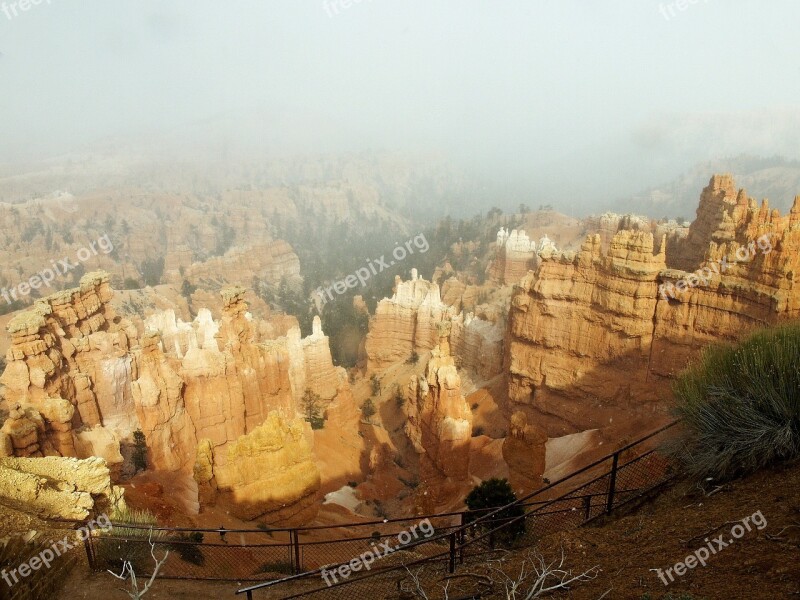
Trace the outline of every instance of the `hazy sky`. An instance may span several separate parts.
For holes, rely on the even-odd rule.
[[[608,180],[636,172],[646,181],[697,160],[743,152],[800,158],[800,68],[797,45],[800,5],[796,0],[700,0],[680,10],[676,3],[647,0],[350,0],[224,0],[45,0],[22,11],[17,0],[0,5],[0,160],[37,157],[70,150],[102,138],[207,128],[214,135],[266,137],[289,153],[371,148],[438,151],[457,161],[503,176],[554,179],[596,177],[598,171],[609,171]]]

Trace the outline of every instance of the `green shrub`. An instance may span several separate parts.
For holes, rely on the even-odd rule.
[[[491,511],[485,509],[492,509],[505,506],[518,500],[507,479],[492,478],[483,482],[472,490],[464,501],[470,511],[465,515],[465,522],[469,523],[484,516]],[[514,506],[497,513],[481,525],[481,529],[488,531],[503,525],[505,521],[509,521],[524,514],[524,508],[520,506]],[[506,546],[525,533],[525,519],[520,519],[495,532],[494,539]]]
[[[368,398],[363,404],[361,409],[362,411],[362,415],[364,419],[369,420],[376,412],[376,408],[372,398]]]
[[[717,480],[726,480],[751,473],[768,466],[800,456],[800,325],[792,324],[760,331],[747,337],[736,347],[717,345],[708,348],[699,359],[678,377],[674,385],[676,400],[675,415],[683,419],[684,433],[673,451],[680,457],[691,475],[700,478],[711,477]]]
[[[309,390],[306,390],[302,399],[303,406],[306,417],[306,421],[310,423],[313,430],[318,430],[324,428],[325,419],[322,413],[321,405],[321,397],[317,394]]]
[[[405,403],[405,398],[402,391],[401,387],[395,383],[394,390],[394,394],[393,396],[397,407],[402,409]]]

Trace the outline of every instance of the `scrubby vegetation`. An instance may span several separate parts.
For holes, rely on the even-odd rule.
[[[176,534],[172,539],[172,543],[168,546],[171,550],[176,551],[183,561],[202,567],[205,563],[205,557],[201,549],[204,537],[203,533],[199,532],[191,532],[187,534]]]
[[[699,478],[711,477],[717,480],[726,480],[751,473],[773,464],[800,456],[800,325],[792,324],[760,331],[751,335],[734,347],[717,345],[709,347],[697,362],[680,375],[674,385],[676,400],[675,415],[683,419],[685,430],[676,451],[690,474]]]
[[[489,509],[499,508],[515,502],[517,498],[507,479],[492,478],[483,482],[471,490],[464,501],[470,512],[465,515],[466,522],[471,522],[491,512]],[[481,525],[481,529],[488,531],[503,525],[503,521],[509,521],[524,515],[524,508],[517,505],[499,512],[486,522]],[[510,544],[525,532],[525,519],[520,519],[495,533],[495,539],[502,544]]]
[[[150,542],[161,545],[168,538],[164,530],[152,529],[159,526],[157,520],[149,511],[130,509],[117,510],[110,518],[116,524],[110,532],[101,532],[95,546],[95,557],[100,567],[118,571],[124,567],[124,563],[129,562],[136,572],[142,573],[146,571],[151,561],[151,549]]]
[[[365,420],[369,421],[370,418],[376,414],[376,408],[374,402],[372,398],[368,398],[362,405],[361,410],[362,416]]]

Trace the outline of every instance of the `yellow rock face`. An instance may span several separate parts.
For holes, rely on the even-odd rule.
[[[225,463],[216,465],[214,472],[219,491],[231,498],[236,515],[246,520],[262,518],[268,522],[303,522],[313,519],[318,509],[316,494],[320,487],[320,473],[315,463],[310,443],[311,435],[310,426],[302,420],[285,418],[277,412],[272,412],[266,421],[252,431],[227,446]]]
[[[89,516],[111,511],[115,508],[123,508],[122,490],[111,485],[109,469],[102,458],[92,458],[84,460],[58,457],[40,458],[0,458],[0,502],[15,509],[49,519],[67,519],[82,520]]]

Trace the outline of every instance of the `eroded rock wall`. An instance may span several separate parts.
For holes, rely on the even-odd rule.
[[[416,352],[418,356],[432,349],[438,342],[438,322],[449,321],[451,328],[451,343],[453,358],[460,367],[469,369],[485,380],[502,373],[503,340],[506,325],[504,312],[493,306],[477,306],[474,299],[469,300],[474,311],[465,312],[461,310],[468,289],[470,296],[477,295],[477,286],[465,287],[453,278],[444,284],[454,305],[441,301],[439,286],[418,277],[416,271],[412,269],[412,279],[404,282],[397,278],[395,295],[379,302],[366,339],[366,348],[369,372],[379,372],[394,364],[406,361]]]
[[[748,198],[743,190],[736,192],[730,176],[715,176],[702,194],[697,218],[690,228],[683,247],[673,253],[674,263],[667,264],[667,233],[657,240],[649,230],[621,230],[614,233],[606,253],[599,233],[588,237],[577,254],[557,253],[544,257],[538,270],[525,277],[516,288],[512,299],[505,362],[510,399],[519,405],[531,407],[560,425],[560,433],[606,425],[615,418],[644,413],[661,413],[670,393],[669,378],[685,366],[687,360],[710,342],[732,339],[751,329],[800,315],[800,295],[795,276],[800,263],[800,196],[785,218]],[[723,256],[733,265],[710,278],[708,284],[696,285],[672,298],[659,293],[659,287],[688,277],[686,270],[716,265]],[[736,253],[765,234],[772,240],[770,252],[752,251],[748,260],[736,264]]]
[[[111,485],[109,469],[103,459],[94,457],[85,460],[57,457],[35,458],[7,458],[0,458],[0,504],[46,519],[84,520],[90,516],[124,508],[123,490]]]
[[[368,371],[373,372],[380,371],[396,363],[406,361],[415,351],[419,354],[432,349],[437,343],[437,333],[436,324],[452,312],[441,300],[439,286],[418,277],[414,268],[411,280],[403,282],[397,276],[394,296],[381,300],[376,307],[376,312],[370,323],[369,332],[366,339],[366,351],[368,359]]]
[[[332,364],[328,342],[317,319],[312,336],[303,340],[295,323],[286,336],[273,338],[275,328],[249,316],[242,287],[223,288],[221,318],[216,321],[203,309],[192,323],[181,322],[172,311],[157,313],[146,320],[141,334],[132,323],[115,315],[109,304],[112,294],[105,273],[84,275],[80,287],[37,301],[33,309],[16,316],[8,325],[13,340],[7,356],[8,366],[2,377],[10,412],[0,431],[0,456],[104,456],[117,476],[123,460],[121,443],[132,443],[132,433],[140,428],[146,437],[150,467],[196,477],[202,502],[215,503],[217,496],[232,503],[232,511],[247,518],[263,517],[268,521],[312,518],[315,509],[311,500],[319,488],[319,473],[314,461],[311,431],[303,416],[300,401],[307,389],[319,395],[325,406],[349,389],[345,372]],[[242,453],[259,468],[247,468],[235,464]],[[286,488],[267,497],[260,490],[277,486]]]

